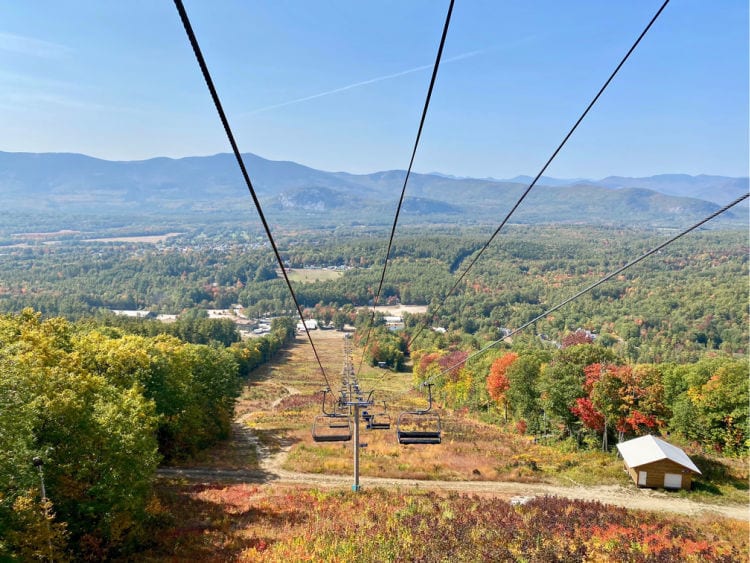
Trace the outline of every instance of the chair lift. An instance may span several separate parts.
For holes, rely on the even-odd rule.
[[[441,444],[441,423],[439,415],[435,412],[431,412],[432,404],[431,390],[432,384],[428,384],[428,397],[429,403],[427,409],[421,410],[401,412],[397,420],[397,436],[399,444]]]
[[[315,417],[312,428],[312,437],[315,442],[335,442],[350,441],[352,437],[352,425],[351,420],[348,414],[333,412],[327,412],[325,408],[325,400],[328,390],[323,390],[322,410],[323,414]]]
[[[383,401],[383,411],[378,413],[372,413],[368,422],[367,427],[368,429],[377,430],[386,430],[390,429],[391,425],[391,417],[387,413],[387,409],[385,401]]]
[[[361,416],[362,420],[366,423],[366,427],[369,429],[374,415],[365,410],[361,412]]]
[[[355,399],[363,405],[372,405],[372,397],[374,390],[368,392],[366,399],[363,394],[365,392],[358,390],[358,394]],[[369,428],[374,415],[367,410],[363,410],[359,412],[362,419],[366,424],[366,427]]]

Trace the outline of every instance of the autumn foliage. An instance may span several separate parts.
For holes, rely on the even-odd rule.
[[[594,340],[590,332],[580,329],[563,337],[562,344],[562,348],[565,348],[581,344],[588,344],[593,343]]]
[[[509,387],[509,380],[506,374],[507,370],[513,363],[518,358],[518,354],[510,352],[504,355],[494,361],[491,366],[489,375],[486,382],[488,392],[490,396],[496,403],[500,404],[505,401],[505,395]]]
[[[601,433],[606,424],[617,429],[619,433],[639,435],[663,427],[665,423],[664,418],[666,411],[663,401],[663,386],[653,378],[648,370],[639,370],[627,365],[601,364],[595,363],[584,368],[585,380],[583,387],[587,395],[577,399],[571,410],[583,423],[587,427]]]
[[[20,556],[25,560],[44,558],[50,559],[103,560],[123,552],[144,536],[151,514],[152,484],[161,459],[184,459],[227,437],[240,385],[236,355],[228,348],[186,343],[173,336],[162,334],[152,337],[130,334],[114,327],[95,327],[90,323],[75,325],[61,318],[42,319],[41,314],[28,309],[17,315],[0,315],[0,560]],[[41,498],[39,466],[43,471],[47,500]],[[41,544],[42,557],[29,550]],[[239,351],[251,353],[250,345]]]
[[[356,494],[274,486],[224,485],[183,485],[181,494],[169,496],[164,509],[190,516],[160,535],[156,546],[143,555],[144,559],[274,561],[492,561],[630,561],[634,562],[711,561],[741,561],[748,552],[748,524],[718,520],[700,528],[693,519],[632,511],[595,502],[541,496],[516,505],[502,499],[372,489]]]
[[[589,397],[577,398],[575,405],[571,408],[571,412],[579,418],[585,426],[598,432],[602,432],[604,429],[604,424],[605,420],[603,415],[596,409]]]

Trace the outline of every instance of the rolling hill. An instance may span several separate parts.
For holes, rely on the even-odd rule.
[[[136,213],[202,213],[244,207],[252,211],[252,205],[232,154],[174,159],[161,157],[142,161],[109,161],[78,154],[56,153],[37,154],[0,152],[0,186],[6,211],[51,212],[62,214]],[[748,190],[748,178],[672,174],[641,178],[609,177],[599,181],[543,178],[512,218],[515,223],[597,223],[680,227],[697,221]],[[273,161],[248,153],[243,157],[261,202],[276,223],[304,220],[314,222],[323,214],[327,222],[386,224],[392,220],[406,172],[395,170],[362,175],[321,171],[289,161]],[[507,181],[488,179],[456,178],[439,174],[411,174],[403,210],[406,222],[499,223],[531,180],[524,176]],[[721,221],[740,224],[747,221],[747,206],[727,213]]]

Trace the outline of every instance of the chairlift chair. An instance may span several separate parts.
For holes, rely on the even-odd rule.
[[[330,428],[348,428],[351,424],[349,416],[346,414],[335,413],[330,415],[325,415],[329,420],[328,424]]]
[[[339,442],[350,441],[352,438],[352,427],[350,419],[327,415],[320,415],[315,417],[312,429],[312,437],[315,442]]]
[[[441,444],[441,421],[438,414],[431,411],[432,405],[431,388],[432,384],[428,384],[428,397],[429,403],[427,409],[411,411],[405,411],[400,414],[397,420],[397,436],[399,444]]]
[[[352,440],[352,426],[350,417],[346,414],[338,412],[327,412],[325,406],[325,398],[329,390],[323,390],[322,407],[322,414],[315,417],[312,429],[312,437],[315,442],[339,442]]]
[[[385,401],[383,401],[383,412],[371,413],[370,418],[367,425],[367,428],[373,430],[386,430],[390,429],[391,425],[391,417],[387,413],[387,409]]]

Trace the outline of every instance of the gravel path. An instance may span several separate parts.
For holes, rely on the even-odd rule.
[[[522,503],[532,497],[550,495],[574,499],[597,501],[626,508],[674,513],[692,516],[715,515],[746,521],[750,520],[749,506],[727,505],[713,505],[677,497],[672,493],[647,489],[639,489],[615,485],[605,486],[577,486],[567,487],[547,484],[488,481],[440,481],[368,477],[360,476],[360,484],[363,489],[377,487],[466,493],[504,498],[516,503]],[[353,482],[353,476],[301,473],[286,470],[282,468],[288,452],[287,448],[271,456],[265,448],[259,448],[261,470],[250,470],[163,468],[158,471],[160,476],[208,482],[231,482],[295,484],[320,488],[349,488]],[[239,437],[240,441],[248,440],[257,449],[260,444],[245,425]]]

